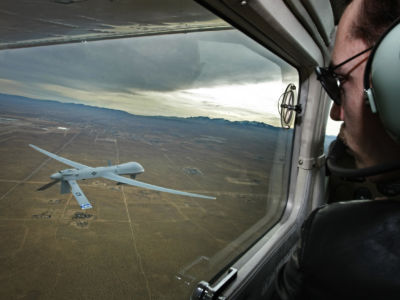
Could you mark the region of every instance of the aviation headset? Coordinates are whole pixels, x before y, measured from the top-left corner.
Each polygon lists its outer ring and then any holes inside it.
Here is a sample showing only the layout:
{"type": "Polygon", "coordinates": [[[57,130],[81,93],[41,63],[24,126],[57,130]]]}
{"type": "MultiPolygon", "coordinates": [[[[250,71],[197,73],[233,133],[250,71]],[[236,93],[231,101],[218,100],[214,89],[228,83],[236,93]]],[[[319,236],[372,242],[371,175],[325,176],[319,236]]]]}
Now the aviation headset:
{"type": "MultiPolygon", "coordinates": [[[[391,137],[398,143],[400,143],[400,17],[394,23],[380,38],[372,50],[366,65],[364,76],[364,91],[366,100],[369,104],[373,113],[377,113],[384,127],[391,137]]],[[[358,179],[400,169],[400,157],[398,161],[361,169],[351,169],[338,166],[337,162],[342,155],[344,155],[346,147],[338,138],[331,146],[329,152],[327,162],[327,168],[332,174],[350,179],[358,179]]]]}
{"type": "Polygon", "coordinates": [[[378,113],[380,119],[387,131],[396,142],[400,142],[400,52],[400,17],[394,23],[381,37],[377,43],[373,48],[367,63],[364,75],[364,83],[365,95],[373,113],[378,113]]]}

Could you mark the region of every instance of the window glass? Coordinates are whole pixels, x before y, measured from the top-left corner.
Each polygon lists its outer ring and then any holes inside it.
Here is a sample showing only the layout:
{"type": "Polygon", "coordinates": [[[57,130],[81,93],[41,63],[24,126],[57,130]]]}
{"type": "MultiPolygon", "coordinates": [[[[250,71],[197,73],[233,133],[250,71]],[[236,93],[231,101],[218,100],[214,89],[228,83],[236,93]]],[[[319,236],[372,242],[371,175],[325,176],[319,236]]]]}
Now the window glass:
{"type": "Polygon", "coordinates": [[[209,280],[253,244],[279,220],[286,203],[293,134],[293,129],[282,129],[277,102],[289,84],[298,85],[298,76],[295,69],[236,30],[225,30],[159,35],[8,50],[0,51],[0,166],[0,250],[0,298],[88,299],[186,299],[199,280],[209,280]],[[137,187],[112,181],[118,174],[127,178],[166,188],[213,197],[209,199],[179,195],[137,187]],[[129,162],[138,162],[144,170],[123,175],[113,166],[129,162]],[[67,165],[31,148],[29,143],[81,165],[67,165]],[[93,208],[81,211],[78,200],[85,196],[93,208]],[[68,193],[75,181],[81,189],[68,193]],[[106,173],[108,179],[95,176],[106,173]]]}

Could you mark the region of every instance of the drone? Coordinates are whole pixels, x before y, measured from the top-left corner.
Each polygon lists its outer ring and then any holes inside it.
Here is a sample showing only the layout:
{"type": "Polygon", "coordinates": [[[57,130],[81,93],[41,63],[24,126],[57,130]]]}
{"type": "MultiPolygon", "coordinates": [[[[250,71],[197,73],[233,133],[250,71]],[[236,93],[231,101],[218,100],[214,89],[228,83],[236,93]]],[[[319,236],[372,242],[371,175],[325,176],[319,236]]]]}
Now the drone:
{"type": "Polygon", "coordinates": [[[71,192],[83,210],[92,208],[92,206],[76,181],[97,178],[103,178],[117,182],[120,184],[125,184],[138,187],[163,192],[179,195],[207,199],[217,199],[214,197],[208,196],[171,189],[150,184],[135,180],[136,176],[144,172],[144,169],[140,163],[136,162],[129,162],[116,165],[111,165],[110,162],[108,166],[92,167],[76,162],[47,151],[29,143],[30,147],[62,163],[74,168],[71,169],[65,169],[51,175],[50,177],[53,181],[50,182],[39,188],[38,191],[42,191],[47,189],[59,182],[61,182],[61,194],[67,194],[71,192]],[[120,175],[129,175],[130,178],[125,177],[120,175]]]}

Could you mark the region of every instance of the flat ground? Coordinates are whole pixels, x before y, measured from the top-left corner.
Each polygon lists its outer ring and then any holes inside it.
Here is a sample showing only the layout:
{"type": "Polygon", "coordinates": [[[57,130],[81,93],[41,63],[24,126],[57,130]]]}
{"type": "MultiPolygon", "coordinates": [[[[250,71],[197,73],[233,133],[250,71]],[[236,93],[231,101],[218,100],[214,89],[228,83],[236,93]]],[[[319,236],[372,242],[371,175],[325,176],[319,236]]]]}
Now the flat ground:
{"type": "Polygon", "coordinates": [[[186,299],[198,281],[210,279],[249,246],[278,219],[281,209],[279,192],[284,189],[278,179],[269,177],[271,173],[282,174],[272,168],[273,163],[281,170],[284,166],[285,147],[275,141],[281,132],[276,129],[218,123],[208,120],[192,120],[139,117],[123,114],[118,117],[111,115],[119,113],[92,110],[74,105],[58,107],[53,103],[50,110],[41,110],[40,106],[20,108],[17,101],[12,103],[0,99],[0,218],[0,299],[186,299]],[[141,189],[100,179],[82,181],[78,183],[94,207],[83,214],[72,194],[60,195],[59,184],[40,192],[35,190],[50,181],[49,176],[58,170],[69,168],[33,150],[27,144],[34,144],[49,151],[90,166],[106,165],[109,160],[114,164],[136,160],[144,166],[145,172],[136,179],[141,181],[185,191],[215,196],[216,200],[197,199],[141,189]],[[90,116],[83,117],[73,110],[90,116]]]}

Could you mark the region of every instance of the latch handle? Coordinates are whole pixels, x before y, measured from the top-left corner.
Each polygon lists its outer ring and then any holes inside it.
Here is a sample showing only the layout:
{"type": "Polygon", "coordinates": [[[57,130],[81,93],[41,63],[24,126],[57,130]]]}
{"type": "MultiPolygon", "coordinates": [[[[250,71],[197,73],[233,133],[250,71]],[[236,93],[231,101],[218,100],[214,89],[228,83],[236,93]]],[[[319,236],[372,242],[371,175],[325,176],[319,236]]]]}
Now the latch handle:
{"type": "Polygon", "coordinates": [[[222,278],[214,287],[210,286],[208,282],[202,281],[197,285],[191,297],[191,300],[215,300],[218,295],[222,290],[224,288],[235,278],[236,278],[238,270],[234,268],[230,268],[228,272],[225,277],[222,278]]]}

